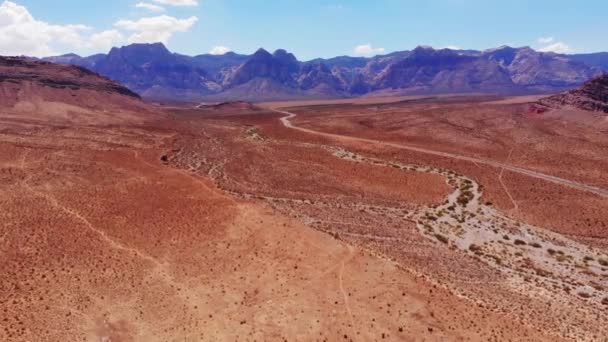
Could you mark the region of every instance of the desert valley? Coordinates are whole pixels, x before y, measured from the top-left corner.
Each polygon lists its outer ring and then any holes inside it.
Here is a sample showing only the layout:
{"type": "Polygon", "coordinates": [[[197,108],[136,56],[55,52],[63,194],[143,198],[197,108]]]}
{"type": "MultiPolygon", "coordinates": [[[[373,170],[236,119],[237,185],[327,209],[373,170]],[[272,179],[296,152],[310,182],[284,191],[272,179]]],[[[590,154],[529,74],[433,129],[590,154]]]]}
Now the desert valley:
{"type": "Polygon", "coordinates": [[[606,336],[608,323],[608,252],[607,235],[608,180],[602,171],[608,166],[608,119],[602,111],[587,111],[587,103],[606,104],[606,77],[595,79],[579,90],[552,97],[483,95],[385,97],[335,100],[159,106],[143,102],[136,93],[83,68],[4,57],[0,64],[2,78],[1,181],[2,230],[1,339],[9,341],[60,340],[120,341],[181,340],[488,340],[599,340],[606,336]]]}
{"type": "MultiPolygon", "coordinates": [[[[301,60],[285,49],[240,54],[226,50],[192,56],[170,51],[165,44],[175,32],[187,32],[183,22],[162,13],[149,19],[169,21],[170,34],[150,42],[135,41],[93,55],[55,54],[52,48],[35,54],[0,57],[0,341],[608,341],[608,154],[608,53],[576,53],[551,37],[539,38],[554,49],[504,46],[482,50],[423,46],[389,53],[370,45],[358,46],[359,55],[301,60]]],[[[93,30],[86,26],[47,26],[9,0],[0,5],[0,28],[5,38],[18,37],[9,46],[25,49],[24,36],[5,28],[12,15],[64,44],[75,38],[68,32],[93,30]]],[[[134,8],[160,12],[200,5],[196,0],[135,3],[134,8]]],[[[96,38],[133,31],[137,39],[140,26],[151,26],[153,21],[129,22],[122,20],[96,38]]],[[[5,42],[0,38],[0,55],[7,55],[5,42]]]]}

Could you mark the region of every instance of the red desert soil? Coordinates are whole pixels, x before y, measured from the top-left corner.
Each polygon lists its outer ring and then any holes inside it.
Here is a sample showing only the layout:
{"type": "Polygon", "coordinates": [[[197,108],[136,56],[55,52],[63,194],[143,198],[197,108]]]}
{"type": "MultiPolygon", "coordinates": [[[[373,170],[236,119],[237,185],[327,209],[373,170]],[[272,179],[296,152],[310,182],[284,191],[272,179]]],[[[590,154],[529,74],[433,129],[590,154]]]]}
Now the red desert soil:
{"type": "MultiPolygon", "coordinates": [[[[312,135],[300,134],[282,126],[276,112],[231,110],[174,110],[170,119],[161,109],[149,107],[107,80],[91,74],[75,78],[89,81],[76,85],[71,75],[81,70],[34,63],[35,75],[27,78],[27,69],[2,82],[3,89],[18,98],[4,105],[0,119],[0,314],[0,341],[110,341],[325,340],[329,341],[414,340],[554,340],[566,337],[591,337],[603,334],[603,316],[594,316],[591,329],[587,310],[567,314],[563,322],[536,319],[542,306],[508,307],[484,297],[474,298],[450,278],[458,262],[472,289],[485,286],[470,274],[500,280],[500,273],[485,263],[419,234],[415,219],[404,217],[437,205],[453,190],[443,173],[386,164],[383,160],[354,162],[343,145],[312,135]],[[57,88],[40,79],[62,80],[69,85],[57,88]],[[374,240],[380,234],[392,234],[393,238],[374,240]],[[565,329],[574,322],[578,327],[565,329]]],[[[513,304],[525,303],[527,292],[502,292],[514,295],[513,304]]]]}
{"type": "MultiPolygon", "coordinates": [[[[607,282],[605,221],[606,193],[603,188],[584,183],[593,173],[577,178],[576,170],[563,170],[549,163],[550,158],[562,158],[560,149],[546,153],[546,159],[538,162],[550,169],[536,169],[526,164],[511,163],[509,158],[496,158],[491,149],[480,144],[486,153],[477,155],[450,138],[449,134],[462,135],[457,125],[452,131],[441,122],[435,123],[432,111],[424,111],[426,107],[436,108],[438,112],[477,113],[479,129],[498,130],[489,120],[487,128],[480,123],[487,110],[493,110],[499,124],[508,121],[503,116],[517,118],[528,104],[487,103],[473,98],[443,98],[413,102],[430,127],[420,124],[429,133],[425,147],[480,160],[497,161],[493,164],[443,156],[397,147],[408,140],[396,136],[392,130],[386,130],[387,139],[381,139],[383,129],[356,124],[361,119],[381,121],[374,116],[350,105],[288,109],[297,117],[284,111],[235,111],[220,113],[214,111],[185,109],[174,112],[185,133],[173,139],[174,149],[167,153],[167,163],[213,179],[219,188],[235,197],[267,204],[277,211],[350,244],[389,258],[409,272],[426,276],[439,286],[494,312],[512,315],[534,327],[573,339],[596,339],[607,332],[587,317],[594,317],[606,323],[605,302],[607,282]],[[445,132],[447,142],[431,139],[434,125],[445,132]],[[375,191],[374,187],[395,187],[394,177],[402,178],[402,187],[393,192],[386,190],[375,191]],[[366,173],[373,174],[374,188],[362,180],[366,173]],[[538,173],[555,170],[555,177],[538,173]]],[[[571,134],[599,136],[588,125],[576,124],[571,134]]],[[[543,139],[542,122],[526,127],[520,134],[533,135],[540,131],[538,139],[543,139]]],[[[377,104],[394,110],[403,107],[414,115],[409,103],[377,104]]],[[[487,140],[499,147],[505,142],[486,136],[487,140]]],[[[605,148],[600,142],[588,145],[600,149],[605,148]]],[[[470,128],[471,140],[476,138],[476,129],[470,128]]],[[[545,125],[555,125],[555,119],[550,118],[545,125]]],[[[403,131],[411,127],[405,119],[403,131]]],[[[472,114],[466,120],[475,121],[472,114]]],[[[449,117],[441,120],[460,120],[449,117]]]]}
{"type": "Polygon", "coordinates": [[[423,278],[402,270],[395,264],[317,232],[266,207],[228,196],[204,178],[162,165],[159,158],[163,149],[155,146],[174,133],[137,128],[105,129],[79,128],[25,134],[18,143],[2,143],[2,240],[2,263],[3,275],[0,302],[3,314],[1,339],[9,341],[44,340],[95,340],[140,341],[163,340],[343,339],[343,335],[352,340],[405,339],[409,336],[425,336],[436,339],[524,337],[534,339],[539,336],[508,316],[491,313],[434,286],[423,278]]]}

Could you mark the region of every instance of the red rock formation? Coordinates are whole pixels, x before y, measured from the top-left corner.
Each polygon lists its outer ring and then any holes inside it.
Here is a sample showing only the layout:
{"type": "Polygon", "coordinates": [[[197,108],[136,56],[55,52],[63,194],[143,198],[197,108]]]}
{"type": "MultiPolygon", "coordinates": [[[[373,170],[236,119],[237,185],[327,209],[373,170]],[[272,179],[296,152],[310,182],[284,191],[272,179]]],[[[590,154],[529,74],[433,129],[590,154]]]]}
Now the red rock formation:
{"type": "Polygon", "coordinates": [[[608,113],[608,74],[604,74],[585,83],[581,88],[566,92],[542,99],[539,102],[543,105],[553,108],[559,108],[565,106],[573,106],[584,110],[593,111],[598,111],[608,113]]]}

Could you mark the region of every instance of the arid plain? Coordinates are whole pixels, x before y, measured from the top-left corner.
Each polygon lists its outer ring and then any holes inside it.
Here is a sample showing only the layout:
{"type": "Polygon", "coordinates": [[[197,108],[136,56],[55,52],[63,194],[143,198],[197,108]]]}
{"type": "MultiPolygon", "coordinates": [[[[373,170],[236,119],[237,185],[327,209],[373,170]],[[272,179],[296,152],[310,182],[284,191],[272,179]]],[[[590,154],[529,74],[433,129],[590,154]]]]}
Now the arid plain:
{"type": "Polygon", "coordinates": [[[267,103],[256,107],[245,103],[149,109],[154,114],[102,121],[70,116],[3,116],[0,134],[0,246],[2,274],[0,289],[0,340],[13,341],[217,341],[308,340],[331,341],[430,340],[600,340],[608,334],[608,220],[607,137],[606,117],[570,109],[539,111],[529,98],[469,97],[458,96],[380,100],[366,99],[349,103],[267,103]]]}

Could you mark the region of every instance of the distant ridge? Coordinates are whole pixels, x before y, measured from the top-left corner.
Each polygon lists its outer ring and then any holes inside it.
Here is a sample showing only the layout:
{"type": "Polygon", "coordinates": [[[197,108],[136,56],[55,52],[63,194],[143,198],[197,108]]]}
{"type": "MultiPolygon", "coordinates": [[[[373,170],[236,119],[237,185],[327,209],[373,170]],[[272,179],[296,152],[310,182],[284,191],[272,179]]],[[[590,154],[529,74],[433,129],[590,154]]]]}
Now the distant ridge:
{"type": "Polygon", "coordinates": [[[397,94],[479,93],[523,94],[538,93],[554,93],[580,86],[587,80],[608,71],[608,54],[568,55],[539,52],[527,47],[518,48],[503,46],[482,51],[470,50],[436,49],[422,45],[411,51],[400,51],[368,58],[343,56],[327,59],[320,58],[303,62],[287,51],[280,49],[272,53],[261,48],[252,55],[242,55],[231,52],[223,55],[200,55],[192,57],[170,52],[162,43],[149,44],[136,44],[112,49],[109,53],[86,57],[70,54],[43,59],[57,63],[78,65],[92,70],[119,82],[148,99],[177,101],[232,100],[255,101],[312,98],[347,97],[369,94],[380,96],[386,93],[397,94]]]}

